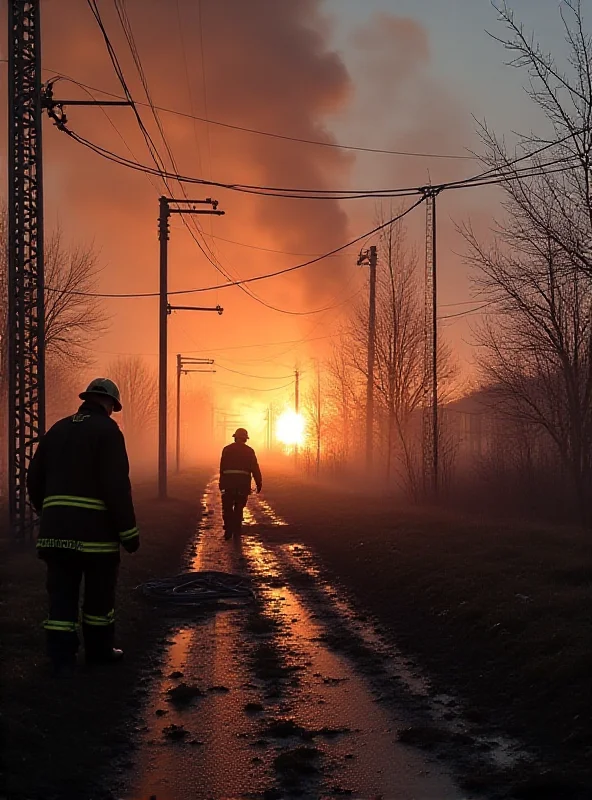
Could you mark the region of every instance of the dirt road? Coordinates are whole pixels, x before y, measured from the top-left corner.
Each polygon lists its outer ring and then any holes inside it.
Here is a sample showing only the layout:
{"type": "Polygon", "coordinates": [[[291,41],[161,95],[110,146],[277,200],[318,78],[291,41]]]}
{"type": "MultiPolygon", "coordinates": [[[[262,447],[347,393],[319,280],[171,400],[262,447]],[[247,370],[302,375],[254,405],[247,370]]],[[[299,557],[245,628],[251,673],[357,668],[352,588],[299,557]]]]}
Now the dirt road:
{"type": "MultiPolygon", "coordinates": [[[[246,513],[242,542],[224,542],[216,481],[210,482],[204,497],[205,511],[188,564],[194,570],[213,569],[250,576],[258,599],[245,607],[202,613],[184,612],[184,619],[173,626],[160,677],[153,683],[148,694],[134,772],[125,795],[126,800],[187,800],[232,798],[351,797],[408,800],[456,800],[465,797],[436,758],[430,760],[408,743],[430,731],[435,716],[445,712],[446,698],[432,699],[424,682],[368,622],[358,617],[335,589],[320,580],[313,553],[301,546],[290,543],[264,544],[264,532],[287,526],[266,501],[253,495],[246,513]]],[[[449,721],[450,735],[458,747],[463,735],[458,720],[449,721]]],[[[435,740],[433,750],[441,759],[446,755],[435,740]]]]}

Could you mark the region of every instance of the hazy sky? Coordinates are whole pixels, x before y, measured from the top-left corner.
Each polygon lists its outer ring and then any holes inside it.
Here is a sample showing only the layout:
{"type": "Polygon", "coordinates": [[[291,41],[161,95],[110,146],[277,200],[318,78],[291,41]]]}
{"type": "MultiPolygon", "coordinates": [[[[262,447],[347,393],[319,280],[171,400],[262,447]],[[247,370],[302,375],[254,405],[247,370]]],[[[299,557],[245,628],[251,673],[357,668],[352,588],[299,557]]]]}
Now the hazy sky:
{"type": "MultiPolygon", "coordinates": [[[[488,0],[201,0],[128,0],[126,5],[155,103],[216,120],[298,137],[380,148],[462,155],[479,148],[474,119],[487,119],[501,134],[527,130],[540,120],[523,92],[524,73],[503,65],[508,55],[485,31],[504,35],[488,0]]],[[[279,279],[252,285],[259,296],[271,305],[298,312],[336,306],[323,313],[306,316],[276,313],[234,288],[182,297],[184,302],[225,306],[225,316],[176,313],[170,323],[171,353],[195,351],[220,359],[217,376],[191,379],[262,388],[267,383],[224,372],[223,367],[276,378],[278,387],[297,361],[310,372],[310,359],[323,353],[345,317],[348,297],[363,287],[364,272],[356,267],[357,247],[342,256],[279,279]],[[249,349],[243,345],[278,341],[289,344],[249,349]],[[305,338],[311,341],[300,346],[288,342],[305,338]]],[[[49,225],[59,219],[70,239],[95,240],[104,266],[99,288],[105,292],[151,292],[158,287],[157,198],[161,190],[144,176],[107,163],[47,125],[45,141],[46,205],[49,225]]],[[[469,175],[479,169],[478,162],[365,154],[275,140],[163,114],[164,127],[181,172],[229,182],[331,188],[418,185],[469,175]]],[[[234,276],[254,275],[299,263],[310,253],[323,253],[370,228],[379,211],[372,202],[347,204],[262,199],[193,187],[191,195],[216,194],[227,216],[204,223],[206,238],[226,270],[234,276]]],[[[47,0],[43,4],[43,65],[99,88],[120,92],[98,29],[83,0],[47,0]]],[[[439,200],[440,300],[448,310],[470,298],[470,282],[455,224],[469,218],[485,236],[500,199],[494,190],[473,190],[439,200]]],[[[144,354],[154,365],[157,346],[156,301],[149,299],[111,301],[112,329],[97,345],[98,368],[103,369],[115,352],[144,354]]],[[[103,110],[69,109],[71,127],[98,144],[148,164],[148,154],[129,110],[103,110]]],[[[170,289],[209,286],[226,280],[202,257],[178,218],[173,220],[170,254],[170,289]]],[[[511,4],[528,29],[535,29],[545,46],[561,55],[564,47],[557,0],[512,0],[511,4]]],[[[98,2],[135,97],[145,99],[111,2],[98,2]]],[[[454,320],[445,329],[468,372],[471,363],[470,328],[473,318],[454,320]]],[[[409,220],[410,240],[423,261],[424,211],[420,208],[409,220]]],[[[83,96],[75,86],[60,82],[58,94],[83,96]]],[[[143,110],[148,126],[158,136],[148,110],[143,110]]],[[[250,395],[267,405],[270,393],[250,395]]],[[[7,4],[1,2],[4,32],[7,4]]]]}

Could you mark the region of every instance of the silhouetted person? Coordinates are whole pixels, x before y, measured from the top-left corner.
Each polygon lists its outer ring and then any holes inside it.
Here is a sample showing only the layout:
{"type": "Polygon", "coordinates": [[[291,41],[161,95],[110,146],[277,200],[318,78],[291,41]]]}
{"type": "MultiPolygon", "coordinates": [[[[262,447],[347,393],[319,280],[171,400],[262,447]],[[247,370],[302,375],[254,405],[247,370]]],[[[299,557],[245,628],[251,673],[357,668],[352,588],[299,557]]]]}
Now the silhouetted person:
{"type": "Polygon", "coordinates": [[[238,428],[233,435],[235,442],[224,447],[221,455],[219,487],[222,493],[222,503],[224,527],[224,538],[240,537],[243,519],[243,513],[251,488],[251,479],[254,478],[258,494],[262,488],[262,478],[255,451],[245,443],[249,437],[247,431],[243,428],[238,428]]]}
{"type": "Polygon", "coordinates": [[[49,615],[45,622],[48,652],[56,675],[65,677],[73,674],[78,650],[79,595],[81,580],[84,575],[84,594],[82,621],[86,663],[114,663],[122,660],[123,652],[114,648],[115,593],[121,546],[130,553],[139,548],[139,536],[132,499],[128,459],[123,435],[111,415],[122,409],[118,387],[107,378],[97,378],[80,395],[83,403],[75,414],[58,421],[42,438],[28,469],[27,486],[31,503],[41,518],[37,547],[39,555],[47,564],[47,589],[49,596],[49,615]]]}

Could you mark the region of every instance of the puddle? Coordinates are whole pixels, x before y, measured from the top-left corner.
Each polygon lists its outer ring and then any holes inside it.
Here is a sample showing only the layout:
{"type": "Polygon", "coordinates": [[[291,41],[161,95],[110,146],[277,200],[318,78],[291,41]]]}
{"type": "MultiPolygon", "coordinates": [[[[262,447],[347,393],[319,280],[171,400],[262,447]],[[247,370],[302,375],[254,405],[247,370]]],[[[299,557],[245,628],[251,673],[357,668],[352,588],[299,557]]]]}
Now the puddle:
{"type": "MultiPolygon", "coordinates": [[[[252,575],[259,596],[256,607],[198,613],[175,628],[162,666],[162,678],[154,682],[146,701],[144,727],[126,800],[196,800],[222,798],[313,797],[396,798],[400,800],[467,800],[440,766],[397,740],[398,732],[409,721],[377,701],[370,677],[360,674],[353,661],[333,649],[323,640],[331,621],[306,602],[306,588],[292,586],[291,574],[306,567],[308,578],[318,578],[313,556],[302,547],[297,554],[291,545],[269,548],[257,538],[257,524],[286,526],[265,500],[251,497],[242,542],[224,542],[217,479],[212,479],[202,500],[206,513],[187,556],[186,569],[215,570],[252,575]],[[184,686],[171,697],[169,690],[184,686]]],[[[332,613],[345,618],[375,651],[386,646],[380,636],[359,619],[334,588],[315,581],[332,613]]],[[[410,671],[407,688],[423,695],[429,690],[410,671]]]]}
{"type": "MultiPolygon", "coordinates": [[[[369,685],[356,672],[347,659],[336,654],[320,642],[322,630],[290,587],[268,588],[263,584],[262,592],[274,615],[281,615],[284,634],[283,645],[296,654],[306,669],[297,674],[298,689],[288,699],[289,718],[306,731],[327,730],[348,732],[337,735],[330,748],[330,760],[336,786],[362,797],[410,797],[444,799],[462,797],[433,765],[422,763],[413,752],[397,743],[397,727],[405,723],[394,719],[376,703],[369,685]]],[[[252,573],[259,578],[278,578],[282,573],[281,566],[273,554],[254,538],[249,536],[245,539],[244,548],[252,573]]]]}
{"type": "MultiPolygon", "coordinates": [[[[332,615],[339,616],[343,625],[365,646],[384,659],[381,668],[393,681],[401,682],[409,694],[418,698],[427,706],[435,724],[457,734],[465,734],[473,727],[463,718],[458,700],[450,695],[432,695],[429,681],[413,663],[398,650],[392,641],[388,641],[371,622],[361,619],[351,603],[343,597],[343,592],[326,580],[321,571],[310,548],[302,544],[287,543],[274,548],[278,561],[277,570],[283,568],[284,572],[302,575],[314,582],[314,594],[317,601],[309,596],[307,604],[314,609],[320,605],[325,613],[329,608],[332,615]]],[[[471,730],[471,735],[490,761],[500,768],[511,768],[529,758],[519,742],[500,735],[490,736],[478,734],[471,730]]],[[[269,524],[276,515],[269,515],[267,502],[260,502],[252,508],[258,520],[264,524],[269,524]]],[[[303,588],[303,596],[307,597],[307,591],[303,588]]]]}

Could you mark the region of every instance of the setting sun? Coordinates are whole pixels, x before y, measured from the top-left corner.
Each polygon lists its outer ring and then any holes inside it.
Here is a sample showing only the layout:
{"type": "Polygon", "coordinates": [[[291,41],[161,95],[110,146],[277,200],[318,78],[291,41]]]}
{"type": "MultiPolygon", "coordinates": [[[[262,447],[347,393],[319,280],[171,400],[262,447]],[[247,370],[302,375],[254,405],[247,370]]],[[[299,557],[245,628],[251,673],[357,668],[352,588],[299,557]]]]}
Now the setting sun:
{"type": "Polygon", "coordinates": [[[285,411],[278,419],[276,425],[276,436],[279,441],[288,446],[299,446],[303,445],[305,438],[305,421],[303,416],[293,411],[285,411]]]}

